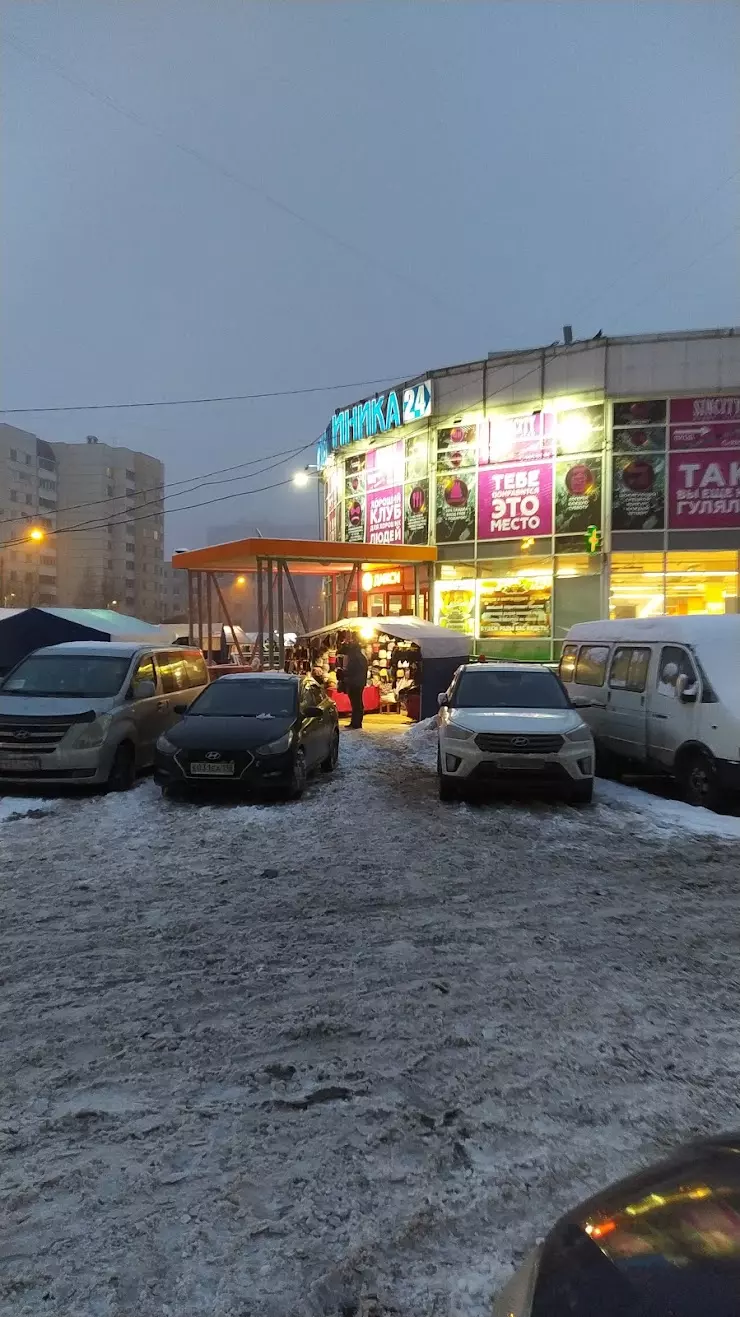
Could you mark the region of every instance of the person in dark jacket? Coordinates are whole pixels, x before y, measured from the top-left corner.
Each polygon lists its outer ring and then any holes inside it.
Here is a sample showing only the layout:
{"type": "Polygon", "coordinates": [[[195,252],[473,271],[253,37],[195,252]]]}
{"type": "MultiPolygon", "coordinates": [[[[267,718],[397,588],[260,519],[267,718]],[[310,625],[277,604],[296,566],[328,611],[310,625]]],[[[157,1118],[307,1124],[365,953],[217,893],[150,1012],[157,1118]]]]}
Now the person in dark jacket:
{"type": "Polygon", "coordinates": [[[355,639],[351,639],[344,647],[343,676],[343,687],[350,700],[352,714],[349,727],[353,729],[361,729],[363,722],[363,692],[367,681],[368,661],[359,643],[355,639]]]}

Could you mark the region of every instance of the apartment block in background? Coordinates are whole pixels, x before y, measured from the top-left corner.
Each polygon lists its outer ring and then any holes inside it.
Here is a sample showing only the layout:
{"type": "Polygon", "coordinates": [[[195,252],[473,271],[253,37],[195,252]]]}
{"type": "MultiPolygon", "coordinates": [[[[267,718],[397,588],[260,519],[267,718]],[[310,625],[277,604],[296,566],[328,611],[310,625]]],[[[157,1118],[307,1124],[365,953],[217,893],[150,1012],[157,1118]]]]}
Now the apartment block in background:
{"type": "Polygon", "coordinates": [[[58,604],[56,542],[53,532],[56,528],[58,480],[56,459],[52,446],[31,433],[8,424],[0,424],[0,607],[52,606],[58,604]],[[31,530],[46,532],[44,539],[30,540],[31,530]]]}
{"type": "Polygon", "coordinates": [[[161,621],[172,621],[186,619],[188,615],[188,577],[185,571],[175,569],[170,561],[164,563],[162,609],[161,621]]]}
{"type": "Polygon", "coordinates": [[[107,607],[154,622],[161,620],[163,603],[164,533],[163,495],[164,465],[156,458],[122,447],[110,446],[89,435],[85,443],[53,443],[58,472],[57,559],[60,605],[86,607],[107,607]]]}

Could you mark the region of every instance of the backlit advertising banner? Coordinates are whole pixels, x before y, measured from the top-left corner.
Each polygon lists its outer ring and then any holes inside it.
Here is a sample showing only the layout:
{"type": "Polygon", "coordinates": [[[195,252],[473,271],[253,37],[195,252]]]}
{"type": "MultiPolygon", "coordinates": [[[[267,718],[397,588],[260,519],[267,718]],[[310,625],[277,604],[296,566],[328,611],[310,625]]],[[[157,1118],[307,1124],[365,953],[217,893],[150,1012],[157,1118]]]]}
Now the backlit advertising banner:
{"type": "Polygon", "coordinates": [[[345,497],[348,499],[362,497],[365,492],[365,475],[366,459],[365,454],[357,454],[347,458],[345,462],[345,497]]]}
{"type": "Polygon", "coordinates": [[[669,458],[669,529],[719,529],[740,527],[740,454],[695,451],[690,453],[672,452],[669,458]]]}
{"type": "Polygon", "coordinates": [[[478,540],[495,540],[550,535],[553,527],[553,465],[551,460],[526,464],[502,464],[481,470],[478,475],[478,540]]]}
{"type": "Polygon", "coordinates": [[[672,399],[670,405],[669,447],[674,451],[718,449],[740,449],[740,395],[721,397],[699,397],[672,399]]]}
{"type": "Polygon", "coordinates": [[[402,439],[379,448],[373,448],[367,453],[365,473],[367,494],[380,490],[393,489],[404,485],[404,444],[402,439]]]}
{"type": "Polygon", "coordinates": [[[428,543],[429,525],[429,479],[420,479],[414,482],[410,482],[405,485],[404,500],[404,543],[415,545],[428,543]]]}
{"type": "Polygon", "coordinates": [[[505,416],[494,416],[479,423],[478,430],[478,460],[482,467],[500,462],[537,461],[553,455],[553,439],[556,418],[553,412],[538,411],[505,416]]]}
{"type": "Polygon", "coordinates": [[[614,530],[634,530],[663,529],[665,513],[665,455],[659,454],[627,455],[613,457],[612,526],[614,530]]]}
{"type": "Polygon", "coordinates": [[[350,543],[356,543],[363,542],[365,537],[365,497],[346,497],[344,507],[344,541],[350,543]]]}
{"type": "Polygon", "coordinates": [[[456,471],[467,468],[475,468],[477,459],[478,429],[476,425],[443,428],[437,432],[437,469],[439,473],[456,471]]]}
{"type": "Polygon", "coordinates": [[[372,492],[367,495],[368,540],[371,544],[403,544],[403,484],[391,488],[372,492]]]}
{"type": "Polygon", "coordinates": [[[475,470],[470,470],[457,473],[438,471],[436,485],[436,543],[466,542],[473,539],[475,534],[475,470]]]}
{"type": "Polygon", "coordinates": [[[590,526],[601,526],[601,506],[602,468],[601,456],[589,456],[572,459],[558,459],[555,465],[555,534],[585,532],[590,526]]]}

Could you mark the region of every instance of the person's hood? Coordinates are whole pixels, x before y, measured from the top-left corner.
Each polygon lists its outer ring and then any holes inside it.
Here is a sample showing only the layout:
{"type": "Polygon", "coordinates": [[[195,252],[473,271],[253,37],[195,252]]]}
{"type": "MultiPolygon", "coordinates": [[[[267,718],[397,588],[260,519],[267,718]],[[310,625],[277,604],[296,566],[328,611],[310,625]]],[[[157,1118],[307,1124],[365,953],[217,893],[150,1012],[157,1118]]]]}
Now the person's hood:
{"type": "Polygon", "coordinates": [[[294,726],[296,719],[295,715],[276,717],[261,716],[255,717],[211,716],[192,714],[184,716],[180,722],[166,732],[167,739],[179,748],[190,750],[195,749],[247,749],[252,750],[280,739],[294,726]]]}

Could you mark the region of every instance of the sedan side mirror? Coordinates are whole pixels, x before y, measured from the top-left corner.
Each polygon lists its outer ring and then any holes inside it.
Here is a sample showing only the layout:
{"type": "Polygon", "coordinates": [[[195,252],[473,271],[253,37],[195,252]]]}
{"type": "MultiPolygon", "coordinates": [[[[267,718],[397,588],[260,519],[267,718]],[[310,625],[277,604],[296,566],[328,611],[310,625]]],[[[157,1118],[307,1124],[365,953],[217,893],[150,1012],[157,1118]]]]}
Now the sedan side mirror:
{"type": "Polygon", "coordinates": [[[448,693],[444,692],[438,695],[438,705],[440,708],[449,706],[449,697],[448,693]]]}
{"type": "Polygon", "coordinates": [[[698,681],[692,679],[686,674],[680,674],[676,681],[676,693],[680,701],[688,703],[695,702],[697,698],[699,688],[698,681]]]}
{"type": "Polygon", "coordinates": [[[156,693],[156,688],[155,683],[149,680],[142,680],[133,684],[132,690],[133,694],[132,697],[136,700],[142,700],[155,697],[156,693]]]}

